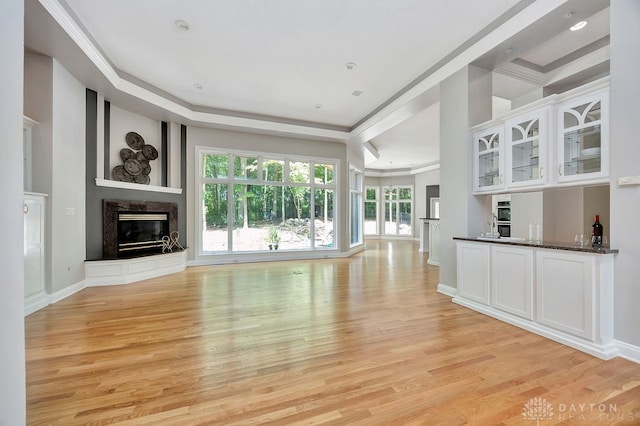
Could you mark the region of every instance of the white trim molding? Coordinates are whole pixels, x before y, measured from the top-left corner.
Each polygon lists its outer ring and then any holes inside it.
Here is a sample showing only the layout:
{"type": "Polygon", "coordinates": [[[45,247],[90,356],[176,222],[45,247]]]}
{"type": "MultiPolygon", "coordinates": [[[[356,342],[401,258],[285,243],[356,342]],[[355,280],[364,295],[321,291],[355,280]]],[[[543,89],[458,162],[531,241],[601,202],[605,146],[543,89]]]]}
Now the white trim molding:
{"type": "Polygon", "coordinates": [[[129,259],[101,260],[97,261],[86,261],[85,265],[86,287],[127,284],[183,271],[185,271],[187,263],[187,252],[186,251],[133,258],[129,259]]]}
{"type": "Polygon", "coordinates": [[[445,284],[439,283],[437,288],[437,292],[439,293],[453,298],[457,296],[457,288],[453,287],[450,286],[445,284]]]}
{"type": "Polygon", "coordinates": [[[640,364],[640,347],[626,343],[621,341],[615,340],[615,343],[618,349],[618,356],[633,362],[640,364]]]}

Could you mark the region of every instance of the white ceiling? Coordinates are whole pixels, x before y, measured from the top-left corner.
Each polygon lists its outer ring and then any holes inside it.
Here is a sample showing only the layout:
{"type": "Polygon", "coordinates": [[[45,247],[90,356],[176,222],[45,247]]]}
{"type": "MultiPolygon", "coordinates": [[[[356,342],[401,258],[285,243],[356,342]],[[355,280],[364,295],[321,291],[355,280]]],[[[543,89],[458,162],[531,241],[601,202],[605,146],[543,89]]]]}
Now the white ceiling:
{"type": "MultiPolygon", "coordinates": [[[[487,3],[474,0],[321,0],[188,0],[180,2],[157,0],[26,0],[25,44],[28,49],[55,57],[88,86],[121,103],[160,119],[171,119],[190,124],[357,143],[370,142],[380,157],[366,168],[381,170],[416,170],[439,162],[439,113],[437,83],[470,61],[494,71],[494,95],[512,100],[548,83],[558,83],[577,71],[569,64],[598,48],[604,49],[602,40],[608,33],[608,0],[493,0],[487,3]],[[584,31],[568,34],[568,25],[597,14],[584,31]],[[190,31],[180,31],[174,23],[178,18],[189,22],[190,31]],[[348,61],[356,64],[353,70],[345,69],[348,61]],[[560,60],[580,51],[571,61],[560,60]],[[572,17],[563,18],[570,10],[572,17]]],[[[603,59],[590,57],[585,63],[603,59]]]]}

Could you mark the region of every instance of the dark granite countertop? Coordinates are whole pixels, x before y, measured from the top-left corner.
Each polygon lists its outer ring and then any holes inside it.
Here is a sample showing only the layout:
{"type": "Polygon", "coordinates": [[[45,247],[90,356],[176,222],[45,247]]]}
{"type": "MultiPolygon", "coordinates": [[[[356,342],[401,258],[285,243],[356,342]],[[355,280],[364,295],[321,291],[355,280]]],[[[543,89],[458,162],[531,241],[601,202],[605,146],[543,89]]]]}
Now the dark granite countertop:
{"type": "Polygon", "coordinates": [[[551,249],[571,251],[587,253],[602,254],[614,254],[619,252],[619,250],[608,247],[601,247],[595,248],[590,245],[584,246],[580,246],[570,243],[554,242],[542,241],[540,242],[524,240],[500,239],[490,239],[479,237],[453,237],[454,240],[468,241],[518,246],[537,248],[551,249]]]}
{"type": "Polygon", "coordinates": [[[419,218],[419,220],[430,221],[437,221],[441,219],[437,218],[434,218],[423,217],[419,218]]]}

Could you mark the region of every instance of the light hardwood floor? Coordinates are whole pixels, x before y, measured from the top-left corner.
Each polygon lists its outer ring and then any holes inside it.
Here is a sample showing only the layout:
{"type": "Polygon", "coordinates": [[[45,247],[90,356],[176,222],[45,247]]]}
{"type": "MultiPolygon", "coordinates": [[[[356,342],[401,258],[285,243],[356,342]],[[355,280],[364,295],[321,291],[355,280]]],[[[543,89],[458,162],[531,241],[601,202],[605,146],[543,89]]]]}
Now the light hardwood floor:
{"type": "Polygon", "coordinates": [[[454,304],[447,297],[437,293],[438,268],[429,265],[414,242],[369,241],[366,251],[348,259],[282,262],[189,268],[182,273],[129,285],[86,289],[26,318],[27,418],[29,425],[123,424],[127,425],[256,424],[312,424],[537,425],[570,424],[640,424],[640,365],[619,358],[606,362],[454,304]],[[532,403],[540,403],[551,411],[534,411],[532,403]]]}

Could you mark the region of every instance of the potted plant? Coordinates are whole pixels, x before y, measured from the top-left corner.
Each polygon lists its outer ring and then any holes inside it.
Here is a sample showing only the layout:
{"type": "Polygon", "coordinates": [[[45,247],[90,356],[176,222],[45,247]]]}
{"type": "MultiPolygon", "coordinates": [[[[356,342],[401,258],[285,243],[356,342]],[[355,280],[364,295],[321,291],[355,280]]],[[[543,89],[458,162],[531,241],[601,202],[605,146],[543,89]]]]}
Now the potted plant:
{"type": "Polygon", "coordinates": [[[269,248],[272,249],[272,247],[276,249],[277,250],[279,246],[280,237],[277,229],[275,226],[271,226],[268,233],[269,248]]]}

